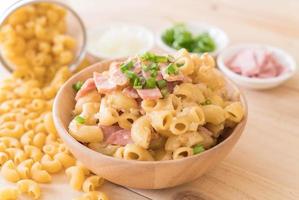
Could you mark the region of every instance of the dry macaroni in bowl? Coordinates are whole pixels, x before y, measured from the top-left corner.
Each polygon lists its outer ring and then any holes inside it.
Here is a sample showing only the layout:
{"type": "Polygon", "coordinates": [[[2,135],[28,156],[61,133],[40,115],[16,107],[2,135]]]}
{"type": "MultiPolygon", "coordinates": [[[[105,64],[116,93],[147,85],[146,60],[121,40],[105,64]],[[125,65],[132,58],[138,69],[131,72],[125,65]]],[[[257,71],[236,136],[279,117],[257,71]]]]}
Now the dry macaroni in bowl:
{"type": "Polygon", "coordinates": [[[10,15],[6,22],[0,29],[0,41],[2,53],[7,60],[15,66],[13,74],[8,78],[0,82],[0,175],[7,181],[17,184],[7,187],[1,185],[0,192],[0,200],[17,199],[20,194],[27,194],[35,199],[40,199],[42,191],[39,183],[47,184],[53,182],[52,175],[65,170],[72,188],[86,193],[75,199],[99,199],[108,200],[107,195],[96,190],[103,184],[103,178],[95,175],[79,163],[75,159],[57,134],[52,117],[52,107],[53,99],[57,91],[71,75],[68,67],[74,56],[73,50],[76,46],[76,41],[66,33],[66,10],[54,4],[48,3],[35,3],[20,8],[10,15]]]}
{"type": "Polygon", "coordinates": [[[182,49],[174,55],[158,55],[148,52],[142,55],[129,58],[122,62],[114,62],[110,65],[109,70],[102,73],[94,72],[93,77],[88,79],[84,82],[78,82],[72,86],[76,92],[75,100],[74,117],[69,126],[69,132],[76,139],[90,148],[107,155],[128,160],[140,160],[145,161],[178,159],[198,154],[216,145],[219,137],[227,128],[233,127],[242,120],[244,113],[243,107],[238,97],[233,97],[227,86],[224,78],[215,67],[213,58],[207,54],[200,56],[193,54],[189,54],[186,50],[182,49]]]}

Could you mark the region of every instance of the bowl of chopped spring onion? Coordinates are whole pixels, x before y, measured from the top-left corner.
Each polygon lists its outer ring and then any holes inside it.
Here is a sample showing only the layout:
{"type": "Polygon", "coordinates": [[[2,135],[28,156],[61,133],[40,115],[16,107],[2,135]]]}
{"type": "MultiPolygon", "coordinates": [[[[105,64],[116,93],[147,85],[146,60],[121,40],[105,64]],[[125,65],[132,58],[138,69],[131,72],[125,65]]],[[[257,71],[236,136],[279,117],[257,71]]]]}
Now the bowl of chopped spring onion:
{"type": "Polygon", "coordinates": [[[190,52],[195,53],[201,54],[207,52],[214,57],[218,55],[218,53],[228,45],[229,41],[228,37],[224,31],[216,27],[207,24],[201,23],[193,23],[179,23],[173,24],[162,29],[158,33],[156,36],[156,40],[159,47],[163,50],[167,52],[174,52],[180,49],[184,48],[190,52]]]}

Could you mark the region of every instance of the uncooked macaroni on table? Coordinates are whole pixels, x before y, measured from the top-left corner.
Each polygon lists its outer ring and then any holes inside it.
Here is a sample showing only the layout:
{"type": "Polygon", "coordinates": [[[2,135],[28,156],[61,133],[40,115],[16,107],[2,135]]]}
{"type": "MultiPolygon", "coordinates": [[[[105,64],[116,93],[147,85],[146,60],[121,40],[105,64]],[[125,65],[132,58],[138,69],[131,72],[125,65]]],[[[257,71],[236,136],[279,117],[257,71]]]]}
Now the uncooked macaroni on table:
{"type": "Polygon", "coordinates": [[[88,79],[84,82],[78,82],[72,86],[76,92],[75,100],[74,117],[69,126],[69,132],[76,139],[95,151],[118,158],[129,160],[140,160],[145,161],[178,159],[201,153],[217,144],[219,138],[224,131],[233,127],[242,120],[244,113],[243,107],[238,96],[231,94],[224,78],[215,67],[214,59],[207,54],[200,55],[189,54],[184,48],[174,55],[158,55],[148,52],[142,55],[129,58],[122,62],[112,62],[108,70],[101,73],[94,72],[93,77],[88,79]]]}
{"type": "Polygon", "coordinates": [[[27,194],[38,200],[41,196],[41,189],[38,183],[51,183],[52,175],[66,169],[66,174],[69,178],[71,187],[77,190],[82,190],[87,193],[77,199],[81,200],[94,199],[107,200],[106,194],[96,191],[103,182],[102,178],[94,175],[82,165],[78,163],[58,136],[54,126],[51,112],[53,99],[60,86],[72,75],[66,65],[70,64],[74,56],[73,50],[76,46],[74,39],[66,34],[65,10],[57,5],[46,3],[38,3],[23,7],[14,12],[0,29],[0,39],[2,51],[5,57],[15,68],[12,76],[0,82],[0,154],[1,176],[8,181],[16,183],[16,187],[0,188],[0,200],[15,200],[22,193],[27,194]]]}

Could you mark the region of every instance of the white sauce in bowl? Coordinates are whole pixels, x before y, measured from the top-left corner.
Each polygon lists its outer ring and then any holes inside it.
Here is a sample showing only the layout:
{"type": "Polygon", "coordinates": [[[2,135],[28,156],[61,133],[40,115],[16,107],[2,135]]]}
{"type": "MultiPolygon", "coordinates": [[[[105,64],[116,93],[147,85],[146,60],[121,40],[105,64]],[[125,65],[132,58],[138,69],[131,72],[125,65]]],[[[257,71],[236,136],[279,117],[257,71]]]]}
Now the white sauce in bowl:
{"type": "Polygon", "coordinates": [[[153,35],[150,31],[145,28],[140,26],[128,25],[112,25],[107,27],[101,27],[93,29],[88,32],[88,51],[94,56],[101,58],[112,58],[125,57],[129,56],[134,55],[148,51],[153,47],[154,40],[153,35]]]}

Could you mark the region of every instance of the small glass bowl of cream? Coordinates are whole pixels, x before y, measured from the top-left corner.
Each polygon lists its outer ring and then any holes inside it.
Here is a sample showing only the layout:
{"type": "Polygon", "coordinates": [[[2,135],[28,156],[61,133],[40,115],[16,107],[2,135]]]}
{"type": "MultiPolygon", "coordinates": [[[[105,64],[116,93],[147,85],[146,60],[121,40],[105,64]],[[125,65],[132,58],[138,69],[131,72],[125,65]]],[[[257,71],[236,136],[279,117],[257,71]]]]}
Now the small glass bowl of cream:
{"type": "Polygon", "coordinates": [[[88,38],[87,47],[88,53],[95,57],[99,59],[112,59],[130,56],[143,53],[152,49],[154,45],[154,38],[153,33],[143,26],[119,23],[117,24],[105,25],[89,29],[87,32],[88,38]]]}

